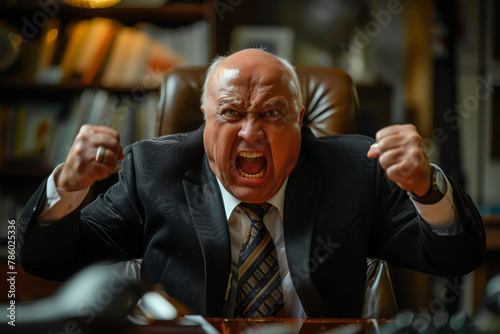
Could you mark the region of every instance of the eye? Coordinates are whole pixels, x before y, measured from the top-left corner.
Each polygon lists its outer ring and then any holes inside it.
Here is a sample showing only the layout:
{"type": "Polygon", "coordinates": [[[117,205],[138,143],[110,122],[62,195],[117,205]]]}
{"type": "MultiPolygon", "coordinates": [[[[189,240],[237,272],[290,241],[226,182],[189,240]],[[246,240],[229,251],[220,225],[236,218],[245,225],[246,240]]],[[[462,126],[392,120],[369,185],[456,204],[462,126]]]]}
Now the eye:
{"type": "Polygon", "coordinates": [[[277,109],[272,109],[267,111],[262,115],[263,119],[269,122],[275,122],[281,119],[282,115],[281,111],[277,109]]]}
{"type": "Polygon", "coordinates": [[[266,112],[266,116],[273,117],[277,116],[280,113],[276,110],[270,110],[266,112]]]}
{"type": "Polygon", "coordinates": [[[232,109],[226,109],[221,112],[222,116],[227,119],[234,120],[238,119],[242,117],[242,114],[236,110],[232,109]]]}

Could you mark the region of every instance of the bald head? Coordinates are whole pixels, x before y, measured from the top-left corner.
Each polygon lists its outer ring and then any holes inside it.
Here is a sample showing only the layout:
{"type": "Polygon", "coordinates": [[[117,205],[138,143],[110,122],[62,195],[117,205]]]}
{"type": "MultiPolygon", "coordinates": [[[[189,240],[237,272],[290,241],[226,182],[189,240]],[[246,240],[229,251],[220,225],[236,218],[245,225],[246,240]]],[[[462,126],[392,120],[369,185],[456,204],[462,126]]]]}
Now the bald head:
{"type": "Polygon", "coordinates": [[[210,86],[215,73],[220,73],[222,69],[233,70],[225,72],[234,74],[244,72],[252,72],[257,73],[259,72],[270,73],[266,71],[273,71],[280,75],[283,83],[288,85],[298,104],[302,106],[302,95],[299,80],[294,67],[288,60],[271,54],[261,49],[245,49],[227,56],[220,56],[215,58],[208,69],[206,73],[204,84],[202,88],[201,103],[202,107],[206,104],[209,84],[210,86]]]}

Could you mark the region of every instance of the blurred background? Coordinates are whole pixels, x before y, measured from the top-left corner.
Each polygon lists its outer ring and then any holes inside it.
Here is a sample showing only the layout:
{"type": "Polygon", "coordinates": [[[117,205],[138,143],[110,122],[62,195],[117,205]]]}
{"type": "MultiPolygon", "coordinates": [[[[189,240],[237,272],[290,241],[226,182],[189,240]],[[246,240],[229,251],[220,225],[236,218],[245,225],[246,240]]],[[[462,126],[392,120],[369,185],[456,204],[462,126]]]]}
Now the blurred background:
{"type": "MultiPolygon", "coordinates": [[[[343,68],[356,80],[360,103],[360,133],[371,136],[384,125],[412,122],[423,136],[429,156],[466,189],[479,206],[487,227],[488,253],[484,265],[467,277],[441,279],[395,268],[393,278],[400,305],[415,310],[460,309],[472,315],[480,301],[486,282],[500,271],[500,23],[496,18],[500,13],[500,0],[467,1],[463,0],[278,0],[136,1],[132,0],[110,1],[0,0],[0,231],[2,258],[6,258],[7,221],[18,219],[20,211],[29,196],[56,165],[63,161],[80,124],[89,123],[111,126],[121,131],[122,146],[154,135],[158,87],[165,72],[174,66],[207,65],[212,57],[248,47],[265,47],[270,51],[290,59],[294,64],[343,68]],[[110,7],[104,8],[77,8],[74,3],[81,6],[110,7]]],[[[24,280],[19,279],[18,290],[24,299],[40,298],[53,292],[59,284],[34,279],[26,274],[24,280]]]]}

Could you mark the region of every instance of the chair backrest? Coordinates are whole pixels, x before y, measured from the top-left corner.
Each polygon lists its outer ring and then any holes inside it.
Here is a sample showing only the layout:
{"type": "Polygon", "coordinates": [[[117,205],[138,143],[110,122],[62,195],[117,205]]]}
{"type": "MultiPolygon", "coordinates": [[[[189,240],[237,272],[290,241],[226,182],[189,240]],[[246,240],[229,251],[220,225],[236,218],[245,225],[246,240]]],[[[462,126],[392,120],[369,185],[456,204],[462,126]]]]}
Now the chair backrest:
{"type": "MultiPolygon", "coordinates": [[[[356,88],[352,79],[345,71],[334,68],[312,67],[296,67],[302,89],[305,108],[303,123],[311,128],[315,136],[320,136],[350,133],[356,133],[358,128],[359,106],[356,88]]],[[[156,136],[191,131],[200,126],[203,121],[203,115],[200,109],[200,94],[204,79],[204,73],[208,67],[181,67],[170,70],[165,76],[160,89],[160,98],[157,119],[156,136]]]]}
{"type": "MultiPolygon", "coordinates": [[[[309,126],[316,136],[356,133],[358,128],[359,110],[359,103],[355,85],[349,74],[342,70],[334,68],[312,67],[297,67],[297,72],[302,89],[305,111],[303,124],[309,126]]],[[[207,67],[179,67],[171,70],[166,74],[160,88],[160,98],[158,109],[156,132],[157,136],[175,133],[193,131],[203,123],[203,115],[200,109],[200,96],[205,74],[207,67]]],[[[367,258],[367,273],[365,293],[365,299],[362,316],[366,318],[385,318],[394,316],[397,312],[397,306],[391,281],[387,263],[381,260],[367,258]]]]}

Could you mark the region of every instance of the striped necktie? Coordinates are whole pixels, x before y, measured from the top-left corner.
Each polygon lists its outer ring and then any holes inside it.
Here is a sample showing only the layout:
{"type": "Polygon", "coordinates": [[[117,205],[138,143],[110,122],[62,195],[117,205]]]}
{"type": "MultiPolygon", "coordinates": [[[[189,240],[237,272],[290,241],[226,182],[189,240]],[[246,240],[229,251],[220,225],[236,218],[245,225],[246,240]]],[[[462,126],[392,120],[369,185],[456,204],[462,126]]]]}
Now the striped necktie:
{"type": "Polygon", "coordinates": [[[271,205],[267,203],[259,204],[240,203],[239,207],[247,214],[251,221],[250,229],[244,238],[239,257],[238,282],[236,306],[235,309],[235,317],[280,317],[284,315],[284,304],[280,273],[275,246],[272,238],[269,232],[263,223],[263,218],[269,209],[271,205]]]}

